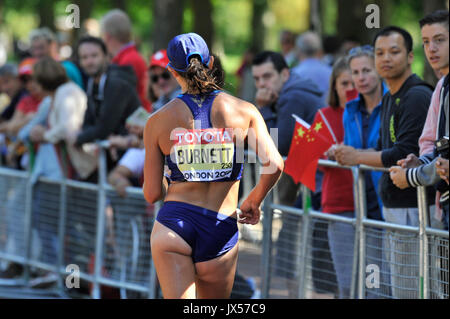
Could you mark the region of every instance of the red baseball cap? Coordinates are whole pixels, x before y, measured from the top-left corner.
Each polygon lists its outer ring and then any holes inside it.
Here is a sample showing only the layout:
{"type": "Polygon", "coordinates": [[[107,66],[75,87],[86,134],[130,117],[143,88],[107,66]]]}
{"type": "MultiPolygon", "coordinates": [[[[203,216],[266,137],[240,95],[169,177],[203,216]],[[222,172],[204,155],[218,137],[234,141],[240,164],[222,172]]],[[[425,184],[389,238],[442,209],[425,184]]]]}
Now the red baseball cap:
{"type": "Polygon", "coordinates": [[[30,75],[32,74],[32,69],[37,60],[34,58],[26,58],[19,64],[18,71],[19,76],[30,75]]]}
{"type": "Polygon", "coordinates": [[[169,62],[169,60],[167,56],[167,51],[164,49],[163,49],[156,52],[151,56],[149,68],[153,67],[154,66],[159,66],[165,69],[169,62]]]}

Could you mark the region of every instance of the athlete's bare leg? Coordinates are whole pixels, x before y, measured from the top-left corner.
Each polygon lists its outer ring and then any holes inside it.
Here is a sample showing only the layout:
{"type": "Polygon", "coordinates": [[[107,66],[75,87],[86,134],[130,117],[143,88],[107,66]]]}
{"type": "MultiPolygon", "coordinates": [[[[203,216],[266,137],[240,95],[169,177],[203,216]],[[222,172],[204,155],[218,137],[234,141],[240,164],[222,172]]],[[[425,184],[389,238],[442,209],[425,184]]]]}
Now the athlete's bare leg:
{"type": "Polygon", "coordinates": [[[197,274],[196,280],[197,298],[200,299],[222,299],[230,297],[234,281],[237,262],[238,250],[238,243],[232,249],[225,254],[214,259],[203,262],[196,263],[195,267],[197,274]]]}
{"type": "Polygon", "coordinates": [[[179,298],[188,299],[193,299],[196,297],[195,292],[195,271],[194,264],[191,257],[192,249],[178,234],[156,221],[155,222],[151,237],[151,250],[154,263],[164,298],[171,299],[179,298]]]}

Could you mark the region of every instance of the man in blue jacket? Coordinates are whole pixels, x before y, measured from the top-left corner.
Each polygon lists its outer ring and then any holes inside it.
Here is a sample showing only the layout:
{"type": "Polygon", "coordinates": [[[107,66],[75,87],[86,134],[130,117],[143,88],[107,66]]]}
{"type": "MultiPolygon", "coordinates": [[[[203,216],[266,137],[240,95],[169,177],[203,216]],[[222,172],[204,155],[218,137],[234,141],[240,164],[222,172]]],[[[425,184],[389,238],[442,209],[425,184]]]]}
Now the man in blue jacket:
{"type": "MultiPolygon", "coordinates": [[[[319,108],[324,106],[321,100],[321,92],[314,83],[310,80],[291,73],[283,57],[280,53],[269,51],[265,51],[256,55],[253,61],[252,71],[257,91],[256,92],[255,103],[262,115],[267,125],[268,129],[276,128],[278,131],[278,141],[276,141],[280,153],[283,157],[288,155],[295,126],[295,120],[292,115],[294,114],[310,124],[313,122],[315,114],[319,108]]],[[[292,205],[295,203],[298,187],[289,175],[283,174],[278,186],[280,193],[280,202],[285,205],[292,205]]],[[[320,189],[320,182],[318,186],[320,189]]]]}
{"type": "Polygon", "coordinates": [[[321,38],[319,34],[313,31],[306,31],[297,38],[296,42],[296,46],[298,54],[298,65],[292,69],[292,74],[297,74],[305,78],[311,79],[318,87],[322,94],[322,100],[325,105],[328,101],[329,81],[332,72],[332,68],[328,64],[323,63],[322,58],[323,51],[321,38]]]}
{"type": "Polygon", "coordinates": [[[288,154],[295,125],[295,119],[291,116],[294,114],[311,124],[318,108],[325,106],[321,100],[321,92],[317,86],[310,80],[291,73],[283,57],[280,53],[269,51],[265,51],[256,55],[253,61],[253,65],[252,70],[257,90],[255,99],[255,103],[265,119],[268,128],[278,128],[278,147],[281,155],[286,156],[288,154]]]}

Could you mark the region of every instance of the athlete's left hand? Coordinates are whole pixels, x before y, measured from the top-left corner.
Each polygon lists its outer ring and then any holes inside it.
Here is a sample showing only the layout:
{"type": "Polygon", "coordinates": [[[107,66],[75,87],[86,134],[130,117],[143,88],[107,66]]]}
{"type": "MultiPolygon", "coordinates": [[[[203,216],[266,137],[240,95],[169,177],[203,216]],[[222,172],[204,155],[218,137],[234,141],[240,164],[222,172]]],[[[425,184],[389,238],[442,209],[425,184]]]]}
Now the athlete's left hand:
{"type": "Polygon", "coordinates": [[[260,219],[261,210],[260,209],[260,204],[257,203],[249,197],[242,203],[240,207],[241,213],[238,217],[238,221],[243,224],[250,224],[254,225],[258,223],[260,219]]]}

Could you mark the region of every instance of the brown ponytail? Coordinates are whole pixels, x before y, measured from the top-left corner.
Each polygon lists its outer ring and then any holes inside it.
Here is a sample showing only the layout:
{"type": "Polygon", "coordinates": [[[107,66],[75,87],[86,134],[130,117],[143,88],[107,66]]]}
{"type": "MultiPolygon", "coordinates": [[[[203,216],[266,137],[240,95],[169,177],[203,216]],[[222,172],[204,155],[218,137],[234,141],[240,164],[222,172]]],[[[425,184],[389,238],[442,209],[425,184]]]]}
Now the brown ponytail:
{"type": "Polygon", "coordinates": [[[217,79],[214,75],[215,68],[210,69],[203,65],[199,59],[195,56],[190,59],[189,65],[186,72],[178,72],[187,82],[189,88],[187,93],[200,94],[206,94],[212,91],[221,89],[220,84],[220,79],[217,79]]]}

